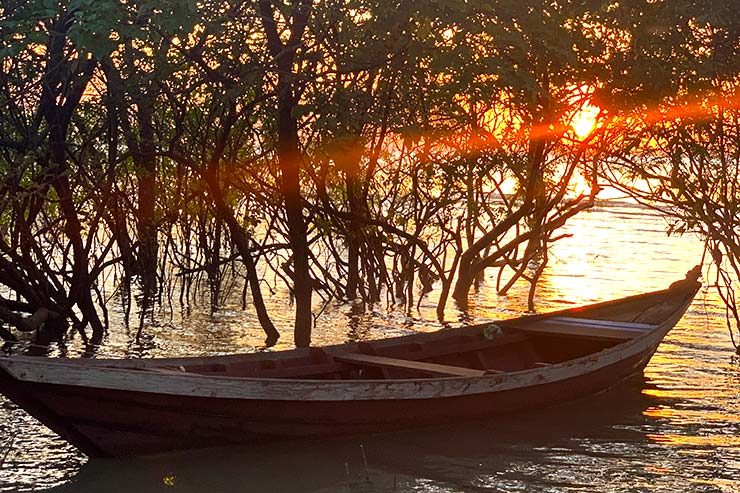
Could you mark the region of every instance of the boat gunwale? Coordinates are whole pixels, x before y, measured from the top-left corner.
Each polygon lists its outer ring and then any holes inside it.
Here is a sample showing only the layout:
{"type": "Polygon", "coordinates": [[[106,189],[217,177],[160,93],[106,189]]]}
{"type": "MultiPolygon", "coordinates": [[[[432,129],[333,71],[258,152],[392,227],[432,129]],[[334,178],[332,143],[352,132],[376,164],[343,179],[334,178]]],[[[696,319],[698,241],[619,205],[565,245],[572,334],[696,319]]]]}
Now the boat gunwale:
{"type": "MultiPolygon", "coordinates": [[[[353,400],[420,399],[478,394],[534,386],[575,377],[587,373],[583,371],[570,372],[552,379],[553,371],[571,369],[591,362],[590,372],[625,359],[621,356],[611,361],[610,357],[619,352],[610,348],[598,354],[593,353],[549,366],[480,376],[444,376],[428,378],[398,379],[364,379],[342,380],[261,378],[249,377],[230,377],[189,373],[146,373],[146,378],[152,389],[70,383],[40,379],[21,378],[0,359],[0,363],[14,378],[24,382],[76,387],[86,389],[91,388],[118,391],[197,397],[252,400],[317,401],[353,400]],[[318,387],[336,394],[332,399],[276,395],[246,396],[225,394],[223,387],[196,394],[185,394],[180,391],[172,391],[164,386],[157,386],[155,382],[170,382],[174,379],[183,382],[193,381],[193,386],[217,383],[261,384],[274,389],[260,389],[275,391],[279,387],[298,392],[318,387]],[[431,395],[421,394],[421,387],[464,382],[469,383],[496,382],[489,388],[476,391],[468,388],[458,393],[443,395],[444,387],[431,395]],[[407,396],[360,396],[370,391],[381,388],[389,391],[392,386],[399,392],[415,386],[415,396],[406,391],[407,396]],[[532,377],[528,384],[519,381],[532,377]],[[516,380],[516,385],[504,385],[516,380]]],[[[89,371],[121,375],[121,374],[142,376],[142,372],[134,369],[97,367],[89,371]]],[[[35,366],[72,368],[76,371],[87,371],[77,365],[52,363],[26,362],[35,366]]],[[[648,348],[641,348],[628,356],[640,353],[648,348]]],[[[629,346],[636,345],[639,341],[628,341],[629,346]]],[[[644,335],[655,334],[656,330],[644,335]]],[[[282,394],[291,394],[287,391],[282,394]]]]}

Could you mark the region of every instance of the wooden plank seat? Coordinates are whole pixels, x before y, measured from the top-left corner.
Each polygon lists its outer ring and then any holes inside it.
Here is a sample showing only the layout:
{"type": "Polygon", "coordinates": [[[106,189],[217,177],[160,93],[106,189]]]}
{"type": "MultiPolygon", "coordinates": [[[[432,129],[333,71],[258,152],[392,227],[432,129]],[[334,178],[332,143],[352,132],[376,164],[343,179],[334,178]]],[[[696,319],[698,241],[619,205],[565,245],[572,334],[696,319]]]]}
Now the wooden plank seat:
{"type": "Polygon", "coordinates": [[[414,343],[415,348],[409,348],[409,345],[403,345],[383,344],[384,341],[373,341],[373,351],[366,350],[367,346],[360,347],[360,352],[372,354],[376,350],[382,352],[389,357],[399,357],[404,360],[407,355],[415,360],[422,360],[442,357],[456,354],[469,353],[522,342],[529,339],[529,335],[519,332],[515,332],[498,335],[491,339],[487,339],[481,336],[483,329],[479,327],[476,334],[457,337],[451,336],[434,340],[429,340],[422,343],[414,343]]]}
{"type": "Polygon", "coordinates": [[[627,340],[638,336],[657,327],[657,325],[641,323],[567,317],[554,317],[521,324],[517,328],[523,331],[582,337],[588,337],[604,339],[627,340]]]}
{"type": "Polygon", "coordinates": [[[651,330],[657,326],[654,324],[640,323],[632,322],[608,320],[571,317],[553,317],[546,320],[584,325],[606,327],[615,327],[647,330],[651,330]]]}
{"type": "Polygon", "coordinates": [[[377,367],[382,368],[391,368],[412,370],[431,375],[442,376],[450,376],[473,377],[483,376],[488,373],[484,370],[480,370],[468,368],[417,361],[406,360],[374,355],[354,353],[337,353],[333,355],[333,359],[339,362],[356,365],[377,367]]]}

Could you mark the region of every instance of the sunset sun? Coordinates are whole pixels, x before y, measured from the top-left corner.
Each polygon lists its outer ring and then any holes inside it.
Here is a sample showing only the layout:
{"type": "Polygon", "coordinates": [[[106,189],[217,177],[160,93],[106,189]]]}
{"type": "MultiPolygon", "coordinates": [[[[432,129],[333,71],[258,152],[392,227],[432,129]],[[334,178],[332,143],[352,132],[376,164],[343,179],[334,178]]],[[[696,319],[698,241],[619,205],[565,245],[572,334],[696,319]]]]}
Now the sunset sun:
{"type": "Polygon", "coordinates": [[[582,140],[589,136],[597,126],[597,118],[600,111],[599,107],[589,104],[585,104],[574,116],[570,125],[577,137],[582,140]]]}

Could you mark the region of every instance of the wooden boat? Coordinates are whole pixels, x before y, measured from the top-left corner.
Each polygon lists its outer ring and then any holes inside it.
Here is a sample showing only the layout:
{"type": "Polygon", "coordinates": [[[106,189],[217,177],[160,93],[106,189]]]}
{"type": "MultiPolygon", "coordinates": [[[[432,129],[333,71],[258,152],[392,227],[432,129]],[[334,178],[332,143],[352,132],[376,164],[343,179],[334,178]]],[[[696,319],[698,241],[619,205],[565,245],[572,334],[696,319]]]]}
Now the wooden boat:
{"type": "Polygon", "coordinates": [[[0,391],[89,456],[126,456],[189,448],[252,443],[263,440],[379,431],[421,426],[448,420],[468,420],[526,408],[536,408],[601,391],[643,370],[667,332],[679,321],[699,288],[697,268],[668,289],[582,307],[468,327],[367,342],[266,353],[206,357],[134,360],[55,359],[21,356],[0,357],[0,391]]]}

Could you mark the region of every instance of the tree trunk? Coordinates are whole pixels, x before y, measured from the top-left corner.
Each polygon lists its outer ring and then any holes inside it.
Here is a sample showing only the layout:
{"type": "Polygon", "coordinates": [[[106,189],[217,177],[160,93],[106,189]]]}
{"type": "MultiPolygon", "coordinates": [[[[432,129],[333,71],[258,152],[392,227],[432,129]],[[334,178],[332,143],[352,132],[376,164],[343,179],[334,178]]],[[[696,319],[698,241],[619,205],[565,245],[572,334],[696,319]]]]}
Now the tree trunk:
{"type": "Polygon", "coordinates": [[[247,279],[258,319],[267,337],[265,343],[269,346],[275,345],[280,336],[271,319],[266,308],[260,287],[259,278],[254,260],[250,251],[250,241],[248,236],[236,219],[230,207],[226,204],[218,178],[217,170],[212,167],[205,174],[205,180],[218,214],[228,227],[231,238],[234,242],[247,270],[247,279]]]}
{"type": "Polygon", "coordinates": [[[285,207],[289,239],[293,255],[293,288],[296,305],[295,328],[294,335],[296,347],[306,347],[310,345],[312,326],[312,280],[310,274],[309,260],[310,256],[307,238],[307,226],[304,218],[300,182],[301,156],[298,133],[298,124],[293,112],[299,99],[296,95],[295,81],[296,77],[294,65],[297,51],[302,44],[304,35],[312,9],[312,0],[293,0],[289,24],[290,36],[284,43],[281,37],[281,33],[275,20],[272,0],[260,0],[259,5],[262,23],[266,33],[268,48],[275,62],[278,74],[278,80],[276,90],[278,102],[278,137],[277,154],[280,173],[279,184],[285,207]]]}
{"type": "Polygon", "coordinates": [[[303,214],[302,197],[300,187],[300,156],[297,123],[292,113],[295,105],[292,88],[292,84],[281,84],[279,91],[278,160],[281,173],[281,190],[284,200],[288,226],[288,234],[293,253],[294,275],[293,279],[296,308],[294,336],[297,348],[310,346],[312,326],[312,280],[310,275],[307,228],[303,214]]]}
{"type": "Polygon", "coordinates": [[[522,203],[518,209],[506,217],[498,224],[467,248],[461,255],[457,278],[453,292],[453,297],[461,306],[466,306],[469,291],[477,278],[490,263],[481,259],[480,254],[484,249],[492,245],[502,235],[522,219],[534,209],[536,196],[542,193],[542,183],[543,179],[541,167],[545,157],[545,142],[541,140],[531,140],[529,144],[528,157],[528,168],[526,188],[522,203]]]}
{"type": "Polygon", "coordinates": [[[138,261],[139,259],[141,281],[144,299],[148,301],[154,299],[157,289],[158,242],[155,209],[157,195],[156,188],[156,164],[154,138],[153,113],[153,103],[152,98],[146,97],[138,104],[137,121],[139,128],[139,141],[136,173],[138,193],[138,202],[136,223],[139,242],[138,261]]]}
{"type": "Polygon", "coordinates": [[[341,148],[337,157],[340,167],[344,170],[347,201],[351,217],[347,222],[348,273],[345,292],[348,299],[356,299],[358,287],[361,282],[360,269],[360,251],[363,235],[362,230],[363,226],[356,217],[364,217],[367,212],[367,205],[363,203],[362,188],[359,177],[360,173],[360,168],[359,164],[362,156],[361,148],[362,144],[360,138],[353,138],[346,147],[341,148]]]}
{"type": "Polygon", "coordinates": [[[71,63],[64,58],[67,33],[75,14],[70,12],[59,18],[55,24],[47,46],[48,58],[42,95],[39,104],[39,111],[49,127],[49,151],[52,165],[49,174],[51,178],[50,182],[57,195],[61,212],[64,219],[64,230],[72,250],[73,262],[69,293],[69,302],[79,307],[85,320],[91,325],[93,333],[92,344],[100,344],[104,334],[104,327],[98,316],[92,296],[88,254],[83,241],[83,228],[78,216],[69,179],[69,171],[66,153],[66,141],[69,125],[73,114],[78,105],[91,78],[96,64],[94,60],[77,60],[77,68],[72,70],[71,63]]]}

